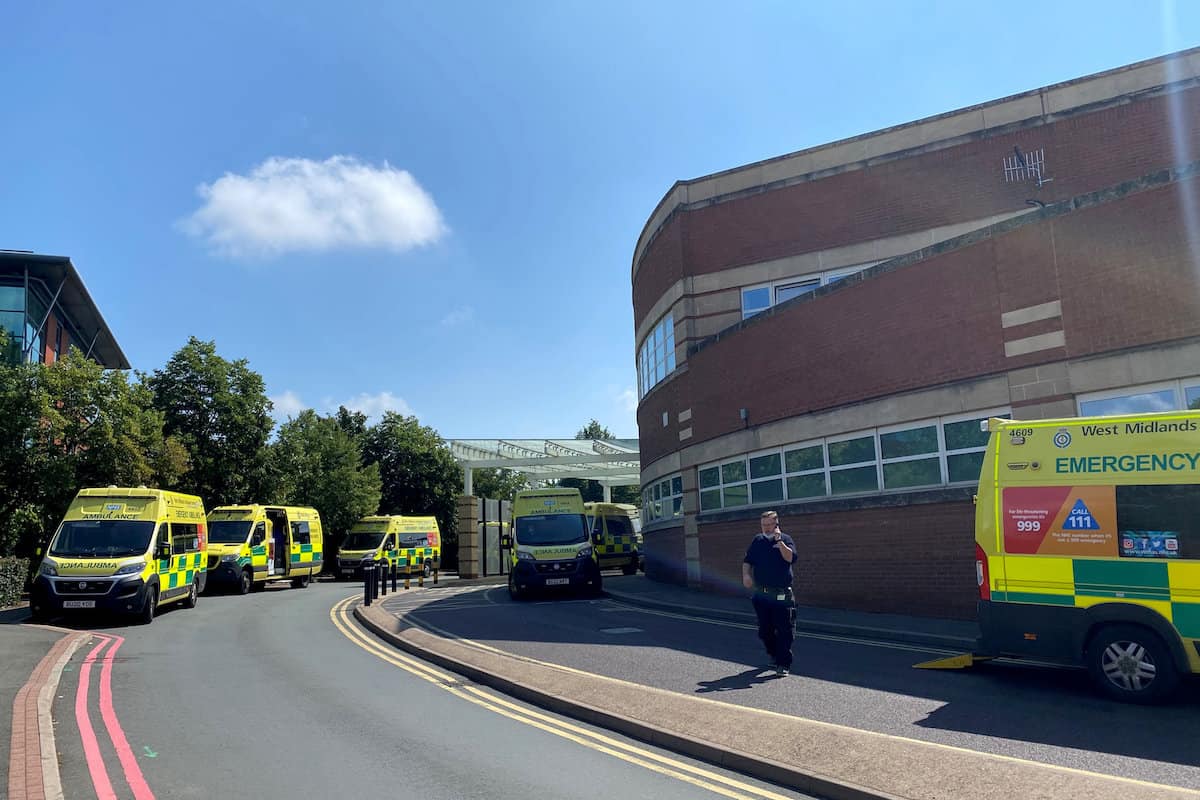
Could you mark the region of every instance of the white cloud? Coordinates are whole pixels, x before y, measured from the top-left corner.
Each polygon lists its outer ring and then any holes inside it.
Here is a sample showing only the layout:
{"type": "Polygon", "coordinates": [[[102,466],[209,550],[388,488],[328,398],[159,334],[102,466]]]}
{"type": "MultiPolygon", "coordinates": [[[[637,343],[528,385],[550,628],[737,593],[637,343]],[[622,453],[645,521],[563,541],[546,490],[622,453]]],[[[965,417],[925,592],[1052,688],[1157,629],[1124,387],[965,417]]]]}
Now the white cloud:
{"type": "Polygon", "coordinates": [[[407,416],[418,416],[403,398],[397,396],[388,391],[384,391],[374,395],[363,393],[343,402],[329,405],[334,409],[341,405],[352,411],[358,411],[364,414],[373,422],[378,420],[384,412],[391,411],[407,416]]]}
{"type": "Polygon", "coordinates": [[[290,252],[330,250],[339,247],[385,248],[396,252],[434,243],[448,230],[433,199],[407,171],[395,169],[385,162],[379,168],[350,156],[334,156],[322,162],[301,158],[270,157],[245,175],[228,173],[210,184],[202,184],[196,189],[204,204],[178,225],[184,232],[207,241],[216,251],[229,256],[270,256],[290,252]]]}
{"type": "Polygon", "coordinates": [[[469,322],[474,318],[474,308],[470,306],[464,306],[452,310],[441,319],[440,325],[450,327],[469,322]]]}
{"type": "Polygon", "coordinates": [[[295,392],[288,390],[280,394],[269,398],[273,405],[273,416],[280,421],[284,421],[297,415],[308,407],[295,392]]]}

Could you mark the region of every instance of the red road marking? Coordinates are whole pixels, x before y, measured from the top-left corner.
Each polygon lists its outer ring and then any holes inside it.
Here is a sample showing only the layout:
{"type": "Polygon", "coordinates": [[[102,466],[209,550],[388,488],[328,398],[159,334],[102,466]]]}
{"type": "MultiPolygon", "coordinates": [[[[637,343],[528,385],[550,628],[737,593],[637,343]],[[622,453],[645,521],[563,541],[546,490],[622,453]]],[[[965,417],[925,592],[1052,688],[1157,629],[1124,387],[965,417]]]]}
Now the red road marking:
{"type": "Polygon", "coordinates": [[[99,800],[117,800],[101,755],[99,744],[90,721],[87,706],[91,667],[98,652],[114,640],[107,637],[98,637],[102,640],[85,658],[80,668],[75,710],[77,725],[79,729],[91,778],[99,800]]]}
{"type": "Polygon", "coordinates": [[[8,781],[8,797],[12,800],[42,800],[45,789],[42,762],[43,757],[38,702],[39,694],[46,685],[56,663],[66,649],[82,636],[78,634],[68,634],[57,641],[39,663],[24,686],[19,690],[13,702],[8,781]]]}
{"type": "Polygon", "coordinates": [[[114,644],[104,656],[100,682],[100,700],[102,716],[110,738],[119,758],[127,781],[132,789],[135,800],[155,800],[155,796],[150,789],[138,764],[114,710],[111,686],[111,677],[114,655],[124,642],[123,637],[117,636],[114,644]]]}

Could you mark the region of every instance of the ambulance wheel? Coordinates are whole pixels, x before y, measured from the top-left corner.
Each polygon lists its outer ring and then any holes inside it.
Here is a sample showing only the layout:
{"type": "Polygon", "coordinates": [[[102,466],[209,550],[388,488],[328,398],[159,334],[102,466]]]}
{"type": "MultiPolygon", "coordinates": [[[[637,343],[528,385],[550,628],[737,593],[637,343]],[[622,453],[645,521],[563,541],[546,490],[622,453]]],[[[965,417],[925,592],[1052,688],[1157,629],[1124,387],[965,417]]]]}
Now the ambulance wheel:
{"type": "Polygon", "coordinates": [[[1173,693],[1179,684],[1180,677],[1170,651],[1160,637],[1147,628],[1136,625],[1117,624],[1104,627],[1093,635],[1086,650],[1086,661],[1090,676],[1101,692],[1118,701],[1148,704],[1163,701],[1173,693]]]}
{"type": "Polygon", "coordinates": [[[299,589],[307,588],[310,582],[310,576],[307,575],[295,578],[291,582],[292,587],[299,589]]]}
{"type": "Polygon", "coordinates": [[[517,601],[524,599],[525,594],[516,584],[514,576],[510,573],[508,581],[508,590],[511,599],[517,601]]]}
{"type": "Polygon", "coordinates": [[[145,603],[138,617],[141,624],[148,625],[152,623],[155,617],[157,603],[158,601],[158,591],[157,587],[152,587],[147,591],[145,603]]]}
{"type": "Polygon", "coordinates": [[[432,574],[432,561],[426,560],[423,564],[423,571],[424,577],[429,578],[432,574]]]}
{"type": "Polygon", "coordinates": [[[242,595],[248,594],[253,589],[253,581],[252,576],[249,570],[243,570],[240,574],[238,586],[238,593],[242,595]]]}
{"type": "Polygon", "coordinates": [[[196,607],[199,589],[197,580],[193,580],[188,593],[183,603],[184,608],[191,609],[196,607]]]}

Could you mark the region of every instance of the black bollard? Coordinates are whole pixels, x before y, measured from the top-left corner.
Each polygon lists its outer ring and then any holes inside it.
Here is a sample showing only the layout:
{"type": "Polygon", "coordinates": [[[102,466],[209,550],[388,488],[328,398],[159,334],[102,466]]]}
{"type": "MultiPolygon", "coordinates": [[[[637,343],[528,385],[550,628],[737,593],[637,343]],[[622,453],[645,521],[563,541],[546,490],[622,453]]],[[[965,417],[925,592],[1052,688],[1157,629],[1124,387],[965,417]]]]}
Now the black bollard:
{"type": "Polygon", "coordinates": [[[381,586],[381,596],[386,596],[388,591],[387,580],[387,573],[391,563],[385,561],[380,565],[381,569],[381,578],[380,582],[381,586]]]}
{"type": "Polygon", "coordinates": [[[371,586],[371,570],[363,570],[364,585],[364,606],[370,606],[372,601],[371,586]]]}
{"type": "Polygon", "coordinates": [[[391,565],[391,572],[392,592],[394,593],[398,591],[398,563],[391,565]]]}

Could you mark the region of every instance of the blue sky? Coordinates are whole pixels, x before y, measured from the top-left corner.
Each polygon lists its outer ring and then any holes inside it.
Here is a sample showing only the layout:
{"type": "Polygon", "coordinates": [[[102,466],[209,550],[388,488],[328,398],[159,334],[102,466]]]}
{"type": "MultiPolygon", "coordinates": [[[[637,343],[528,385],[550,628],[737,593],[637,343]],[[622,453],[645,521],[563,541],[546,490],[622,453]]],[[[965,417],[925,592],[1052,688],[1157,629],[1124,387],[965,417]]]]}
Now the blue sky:
{"type": "Polygon", "coordinates": [[[621,436],[636,436],[630,261],[637,236],[657,202],[677,179],[690,178],[1200,44],[1200,5],[1085,2],[1052,4],[713,2],[314,3],[283,2],[180,4],[51,2],[11,6],[0,13],[6,33],[0,66],[6,113],[0,131],[0,247],[71,256],[135,369],[158,369],[191,335],[215,341],[222,356],[247,359],[264,377],[281,416],[301,406],[328,412],[345,403],[376,415],[384,407],[415,414],[446,437],[568,437],[593,417],[621,436]]]}

